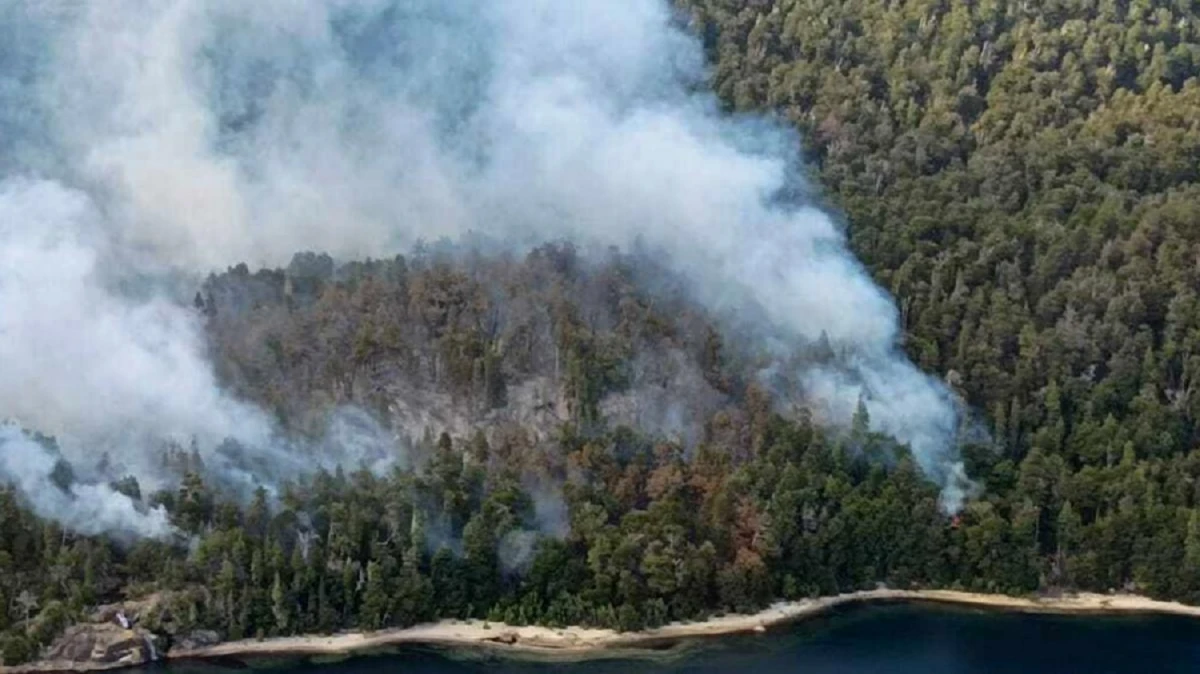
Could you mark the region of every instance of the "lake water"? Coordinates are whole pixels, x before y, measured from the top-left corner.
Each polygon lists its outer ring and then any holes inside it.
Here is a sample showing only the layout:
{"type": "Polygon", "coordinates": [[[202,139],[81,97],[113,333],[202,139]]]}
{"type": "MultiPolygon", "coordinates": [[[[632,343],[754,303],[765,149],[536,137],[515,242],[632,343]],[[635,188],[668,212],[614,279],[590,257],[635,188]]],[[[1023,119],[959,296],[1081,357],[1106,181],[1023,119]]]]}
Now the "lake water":
{"type": "MultiPolygon", "coordinates": [[[[430,649],[408,649],[329,662],[256,661],[249,665],[280,674],[468,674],[484,672],[510,674],[542,674],[559,671],[568,674],[716,674],[748,672],[755,674],[803,673],[808,674],[961,674],[990,673],[1037,674],[1154,672],[1159,673],[1200,673],[1200,620],[1160,616],[1079,617],[1029,615],[960,608],[897,604],[848,607],[824,616],[757,635],[734,636],[701,641],[643,658],[593,661],[574,664],[523,662],[483,655],[430,649]]],[[[168,674],[211,674],[229,669],[207,665],[170,664],[148,670],[168,674]]]]}

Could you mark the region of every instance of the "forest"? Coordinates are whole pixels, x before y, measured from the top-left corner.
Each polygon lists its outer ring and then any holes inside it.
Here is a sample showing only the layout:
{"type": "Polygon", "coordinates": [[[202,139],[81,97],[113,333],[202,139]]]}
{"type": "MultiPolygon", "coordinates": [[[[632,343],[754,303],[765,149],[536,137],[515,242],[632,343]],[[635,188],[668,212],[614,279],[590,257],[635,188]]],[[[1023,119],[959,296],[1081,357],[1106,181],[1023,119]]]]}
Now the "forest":
{"type": "Polygon", "coordinates": [[[921,474],[906,448],[869,431],[864,409],[849,429],[832,429],[778,403],[778,392],[755,375],[766,363],[742,334],[689,301],[683,284],[633,252],[593,260],[558,242],[522,255],[482,255],[430,247],[399,258],[338,264],[322,254],[302,253],[285,269],[234,268],[209,278],[195,295],[222,383],[299,432],[317,436],[330,411],[353,405],[399,429],[419,420],[442,431],[401,439],[403,460],[385,472],[346,467],[250,494],[236,493],[186,447],[164,447],[164,464],[179,475],[178,487],[144,494],[132,477],[114,486],[150,507],[162,505],[189,543],[80,536],[31,514],[15,491],[0,489],[0,655],[6,665],[28,661],[91,606],[123,598],[162,597],[143,623],[168,636],[208,628],[229,639],[400,626],[446,617],[632,630],[792,599],[874,587],[943,587],[1016,594],[1067,590],[1124,591],[1200,604],[1200,455],[1195,421],[1200,409],[1200,100],[1200,2],[1125,1],[677,0],[681,14],[704,41],[717,94],[729,111],[771,113],[799,130],[812,181],[845,223],[853,250],[901,306],[906,350],[923,370],[946,380],[985,426],[989,440],[962,447],[968,474],[982,487],[955,519],[938,510],[938,488],[921,474]]]}

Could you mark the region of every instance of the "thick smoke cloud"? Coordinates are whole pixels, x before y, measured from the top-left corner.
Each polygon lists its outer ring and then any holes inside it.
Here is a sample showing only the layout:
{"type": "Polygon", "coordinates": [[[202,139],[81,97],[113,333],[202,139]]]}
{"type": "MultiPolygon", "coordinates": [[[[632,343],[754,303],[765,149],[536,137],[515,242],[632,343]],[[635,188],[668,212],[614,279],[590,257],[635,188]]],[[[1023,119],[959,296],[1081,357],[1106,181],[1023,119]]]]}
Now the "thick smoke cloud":
{"type": "MultiPolygon", "coordinates": [[[[386,461],[379,453],[388,441],[376,424],[354,409],[335,412],[323,443],[300,443],[277,437],[272,421],[259,409],[222,393],[207,360],[199,318],[166,294],[161,284],[120,270],[120,254],[104,229],[105,223],[85,193],[45,180],[11,179],[0,183],[0,415],[27,427],[60,435],[65,457],[88,471],[103,461],[110,476],[135,475],[151,489],[162,476],[161,452],[170,442],[179,447],[195,445],[205,463],[225,481],[225,486],[246,493],[262,482],[266,468],[276,478],[295,477],[320,465],[386,461]]],[[[14,480],[41,513],[90,532],[112,529],[165,536],[161,512],[135,510],[128,499],[111,490],[80,484],[71,499],[63,491],[35,488],[57,460],[11,434],[11,427],[0,445],[0,476],[14,480]],[[79,517],[95,510],[105,516],[86,520],[79,517]]]]}
{"type": "Polygon", "coordinates": [[[201,329],[193,315],[150,287],[147,296],[135,300],[113,286],[117,281],[102,265],[111,242],[104,240],[100,218],[85,194],[53,182],[12,180],[0,184],[0,378],[0,407],[4,414],[43,429],[64,429],[95,441],[127,439],[132,432],[149,438],[186,440],[195,434],[207,446],[233,435],[263,445],[271,427],[258,410],[222,395],[205,360],[201,329]]]}
{"type": "MultiPolygon", "coordinates": [[[[780,203],[779,195],[796,193],[797,141],[791,134],[760,120],[723,117],[704,86],[701,48],[661,0],[111,0],[100,2],[0,0],[0,101],[0,407],[0,415],[60,437],[71,458],[108,453],[132,471],[145,470],[161,438],[196,438],[211,458],[225,456],[235,479],[253,480],[253,465],[305,467],[309,460],[281,447],[265,414],[222,393],[206,361],[199,325],[162,280],[235,264],[282,264],[297,250],[324,250],[341,259],[405,252],[417,240],[480,234],[517,245],[566,238],[586,247],[641,246],[664,251],[671,266],[693,280],[697,298],[728,316],[754,306],[757,333],[795,344],[827,339],[839,358],[796,375],[805,396],[833,423],[847,422],[864,399],[873,427],[911,445],[923,469],[943,484],[946,507],[957,509],[965,482],[954,452],[957,415],[945,386],[921,373],[899,352],[897,309],[848,252],[834,220],[812,206],[780,203]],[[236,462],[213,448],[233,437],[251,459],[236,462]]],[[[136,512],[108,527],[147,530],[136,512]]]]}

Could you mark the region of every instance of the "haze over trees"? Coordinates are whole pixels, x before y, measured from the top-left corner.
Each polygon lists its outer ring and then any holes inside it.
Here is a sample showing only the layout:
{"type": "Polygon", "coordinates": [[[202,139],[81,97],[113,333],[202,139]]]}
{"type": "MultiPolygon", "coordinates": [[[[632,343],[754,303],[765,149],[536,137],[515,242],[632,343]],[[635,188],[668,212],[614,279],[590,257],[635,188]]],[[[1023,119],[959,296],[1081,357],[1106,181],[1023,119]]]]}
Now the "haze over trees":
{"type": "Polygon", "coordinates": [[[397,426],[417,418],[446,432],[402,440],[410,470],[328,472],[270,493],[235,494],[182,446],[163,454],[180,477],[178,488],[145,494],[134,479],[113,486],[147,505],[161,504],[193,547],[79,536],[30,514],[14,491],[0,491],[0,638],[5,664],[27,660],[90,605],[162,591],[149,624],[172,635],[212,627],[226,639],[402,625],[443,617],[638,628],[786,599],[872,587],[876,583],[1017,593],[1052,589],[1125,590],[1200,603],[1200,460],[1195,429],[1200,407],[1200,188],[1196,186],[1200,145],[1200,7],[1191,2],[847,2],[680,0],[711,54],[717,93],[732,111],[774,111],[801,129],[816,183],[845,215],[854,250],[901,304],[908,352],[926,371],[944,377],[977,413],[991,440],[964,447],[968,472],[982,487],[956,523],[937,510],[938,488],[925,480],[904,448],[869,431],[862,415],[848,432],[828,431],[801,414],[780,415],[776,391],[756,374],[765,362],[731,329],[689,302],[671,277],[636,255],[584,261],[568,246],[548,245],[520,259],[423,250],[406,257],[341,265],[317,254],[300,255],[288,269],[251,271],[243,265],[209,280],[196,295],[223,383],[238,394],[268,407],[296,432],[316,434],[330,411],[352,403],[397,426]]]}

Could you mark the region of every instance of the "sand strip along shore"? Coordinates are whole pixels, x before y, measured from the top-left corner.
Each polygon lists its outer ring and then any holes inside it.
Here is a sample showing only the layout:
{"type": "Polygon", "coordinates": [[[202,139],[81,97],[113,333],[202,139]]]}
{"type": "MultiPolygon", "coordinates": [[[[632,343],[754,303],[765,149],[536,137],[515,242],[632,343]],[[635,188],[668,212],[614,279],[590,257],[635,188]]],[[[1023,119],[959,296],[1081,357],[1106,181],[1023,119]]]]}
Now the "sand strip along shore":
{"type": "Polygon", "coordinates": [[[1101,614],[1132,613],[1158,613],[1200,617],[1200,607],[1155,600],[1135,595],[1071,594],[1052,598],[1026,598],[943,590],[901,590],[879,589],[779,604],[752,615],[728,615],[694,623],[674,623],[645,631],[621,633],[609,629],[528,627],[517,627],[482,621],[450,621],[371,633],[348,633],[329,636],[309,636],[228,642],[192,651],[171,650],[169,658],[204,658],[263,655],[319,655],[342,654],[394,645],[411,644],[493,648],[531,653],[553,653],[578,656],[628,650],[687,639],[758,631],[818,614],[837,606],[860,602],[899,601],[948,603],[1027,612],[1101,614]]]}
{"type": "MultiPolygon", "coordinates": [[[[1153,613],[1200,617],[1200,607],[1126,594],[1109,595],[1089,593],[1069,594],[1053,597],[1018,597],[945,590],[905,590],[879,589],[777,604],[753,615],[727,615],[693,623],[672,623],[656,629],[622,633],[613,630],[584,628],[518,627],[478,620],[464,621],[453,620],[368,633],[350,633],[233,641],[193,650],[173,649],[165,655],[165,660],[230,658],[264,656],[302,656],[341,655],[400,645],[427,645],[461,648],[483,648],[525,656],[548,657],[563,661],[615,657],[643,652],[650,648],[692,639],[753,632],[815,616],[839,606],[857,603],[888,601],[945,603],[1032,613],[1081,614],[1153,613]]],[[[12,668],[0,667],[2,673],[77,671],[112,668],[75,663],[39,662],[12,668]]]]}

